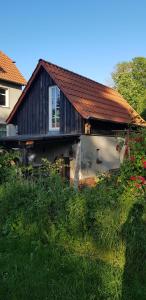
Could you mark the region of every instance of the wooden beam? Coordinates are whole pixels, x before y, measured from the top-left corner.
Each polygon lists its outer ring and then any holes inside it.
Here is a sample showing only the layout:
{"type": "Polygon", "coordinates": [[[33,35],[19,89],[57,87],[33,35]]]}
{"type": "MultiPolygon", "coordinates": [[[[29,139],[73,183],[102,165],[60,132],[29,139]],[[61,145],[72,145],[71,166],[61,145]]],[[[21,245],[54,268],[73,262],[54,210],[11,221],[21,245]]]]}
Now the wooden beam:
{"type": "Polygon", "coordinates": [[[75,170],[74,179],[74,183],[73,185],[75,189],[78,189],[79,183],[79,176],[81,161],[81,141],[79,141],[77,145],[76,157],[75,164],[75,170]]]}

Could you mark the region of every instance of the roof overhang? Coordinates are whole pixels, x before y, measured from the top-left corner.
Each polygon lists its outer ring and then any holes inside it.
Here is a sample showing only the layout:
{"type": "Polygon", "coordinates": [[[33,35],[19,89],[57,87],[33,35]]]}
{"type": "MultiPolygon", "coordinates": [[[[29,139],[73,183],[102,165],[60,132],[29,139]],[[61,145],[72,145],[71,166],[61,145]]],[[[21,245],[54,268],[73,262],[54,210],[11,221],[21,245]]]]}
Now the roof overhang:
{"type": "Polygon", "coordinates": [[[26,86],[27,84],[27,82],[23,83],[21,82],[8,79],[5,79],[0,77],[0,81],[5,83],[9,83],[14,84],[18,86],[26,86]]]}
{"type": "Polygon", "coordinates": [[[117,123],[123,125],[125,124],[126,125],[130,127],[130,126],[143,127],[145,128],[146,126],[146,122],[140,124],[139,122],[139,124],[132,122],[128,124],[129,123],[125,123],[118,121],[119,122],[112,120],[113,121],[109,120],[105,120],[98,118],[90,116],[88,116],[87,120],[90,120],[88,121],[93,120],[97,121],[106,122],[104,121],[111,123],[115,123],[116,124],[117,123]]]}
{"type": "Polygon", "coordinates": [[[27,145],[31,144],[44,142],[51,143],[59,143],[71,141],[78,141],[80,134],[57,134],[47,135],[43,134],[45,135],[18,135],[14,136],[2,137],[0,139],[0,146],[4,146],[7,147],[12,146],[10,147],[17,146],[19,147],[23,145],[27,145]]]}
{"type": "Polygon", "coordinates": [[[41,62],[40,60],[36,68],[32,74],[32,75],[29,80],[22,93],[15,105],[13,109],[8,117],[6,121],[8,125],[9,124],[10,124],[18,108],[23,100],[24,97],[29,89],[29,88],[31,85],[35,77],[39,71],[42,66],[41,62]]]}

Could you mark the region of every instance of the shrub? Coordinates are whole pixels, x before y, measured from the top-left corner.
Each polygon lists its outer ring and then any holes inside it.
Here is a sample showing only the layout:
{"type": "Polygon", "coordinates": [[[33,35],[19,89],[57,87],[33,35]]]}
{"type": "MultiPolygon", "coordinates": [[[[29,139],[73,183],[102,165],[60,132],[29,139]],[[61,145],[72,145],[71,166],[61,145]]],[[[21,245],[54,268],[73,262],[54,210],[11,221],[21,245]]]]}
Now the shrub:
{"type": "Polygon", "coordinates": [[[10,177],[16,176],[16,164],[15,162],[18,158],[18,154],[14,153],[13,151],[9,152],[1,148],[0,149],[0,184],[5,183],[5,182],[10,181],[10,177]]]}
{"type": "Polygon", "coordinates": [[[127,185],[127,184],[132,187],[133,187],[133,191],[134,193],[136,189],[141,189],[145,194],[146,178],[146,129],[142,129],[137,133],[135,133],[131,134],[127,141],[129,150],[129,155],[127,155],[123,164],[121,167],[121,171],[120,178],[122,184],[127,185]]]}

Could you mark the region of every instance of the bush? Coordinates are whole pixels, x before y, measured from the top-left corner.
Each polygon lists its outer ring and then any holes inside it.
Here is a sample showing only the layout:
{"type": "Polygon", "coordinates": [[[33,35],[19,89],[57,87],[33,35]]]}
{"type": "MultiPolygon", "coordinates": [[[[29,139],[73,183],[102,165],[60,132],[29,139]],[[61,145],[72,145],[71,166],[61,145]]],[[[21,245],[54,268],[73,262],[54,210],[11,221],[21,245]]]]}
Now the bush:
{"type": "Polygon", "coordinates": [[[0,148],[0,184],[4,183],[11,180],[10,178],[16,175],[16,165],[15,161],[18,159],[18,155],[16,155],[13,151],[9,152],[5,151],[4,149],[0,148]]]}

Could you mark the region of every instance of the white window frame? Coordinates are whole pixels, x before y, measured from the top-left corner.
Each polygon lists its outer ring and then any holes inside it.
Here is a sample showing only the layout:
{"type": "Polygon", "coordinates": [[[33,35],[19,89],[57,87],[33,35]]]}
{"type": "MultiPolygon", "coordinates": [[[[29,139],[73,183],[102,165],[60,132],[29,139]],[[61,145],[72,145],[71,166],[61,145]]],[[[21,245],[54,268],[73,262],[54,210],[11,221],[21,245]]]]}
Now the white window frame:
{"type": "Polygon", "coordinates": [[[60,127],[52,127],[52,89],[55,88],[59,90],[59,94],[60,92],[59,88],[55,85],[54,85],[50,87],[49,88],[49,131],[59,131],[60,129],[60,127]]]}
{"type": "Polygon", "coordinates": [[[0,105],[0,107],[5,107],[3,108],[9,107],[9,92],[8,88],[1,86],[0,85],[0,89],[6,90],[5,91],[5,105],[0,105]]]}

